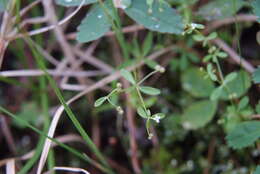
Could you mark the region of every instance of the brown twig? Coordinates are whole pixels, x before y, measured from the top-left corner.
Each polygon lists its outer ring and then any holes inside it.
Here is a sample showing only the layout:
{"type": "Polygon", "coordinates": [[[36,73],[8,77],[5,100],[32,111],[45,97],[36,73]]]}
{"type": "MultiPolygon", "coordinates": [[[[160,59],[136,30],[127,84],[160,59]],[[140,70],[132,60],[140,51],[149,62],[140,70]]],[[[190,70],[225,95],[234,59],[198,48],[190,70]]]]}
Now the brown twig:
{"type": "Polygon", "coordinates": [[[220,39],[215,39],[211,41],[213,42],[212,43],[216,45],[228,54],[233,61],[234,62],[237,64],[242,66],[245,70],[251,73],[255,71],[255,68],[247,61],[245,59],[241,57],[230,47],[222,40],[220,39]]]}
{"type": "Polygon", "coordinates": [[[238,22],[253,22],[257,21],[257,16],[252,15],[248,15],[242,14],[240,15],[239,15],[232,17],[219,20],[214,21],[206,25],[205,30],[203,32],[204,34],[208,34],[209,33],[213,30],[223,26],[224,25],[226,25],[238,22]]]}

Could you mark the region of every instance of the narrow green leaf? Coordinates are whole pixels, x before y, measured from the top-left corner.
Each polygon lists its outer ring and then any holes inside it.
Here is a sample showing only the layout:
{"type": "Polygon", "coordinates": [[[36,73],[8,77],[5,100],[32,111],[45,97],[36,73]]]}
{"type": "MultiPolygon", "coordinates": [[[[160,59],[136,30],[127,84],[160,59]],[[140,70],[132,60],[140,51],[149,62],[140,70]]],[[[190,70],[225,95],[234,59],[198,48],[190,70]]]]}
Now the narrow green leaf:
{"type": "Polygon", "coordinates": [[[149,114],[145,112],[144,108],[142,107],[138,107],[137,110],[138,115],[144,118],[148,118],[149,116],[149,114]]]}
{"type": "Polygon", "coordinates": [[[215,32],[211,33],[208,37],[207,35],[207,40],[212,40],[216,38],[217,36],[217,34],[218,33],[215,32]]]}
{"type": "Polygon", "coordinates": [[[233,130],[229,132],[226,138],[227,142],[229,146],[235,149],[239,149],[252,145],[260,136],[260,122],[258,121],[247,121],[237,125],[233,130]]]}
{"type": "Polygon", "coordinates": [[[160,94],[160,90],[152,87],[146,86],[141,86],[140,89],[140,91],[146,94],[151,95],[159,95],[160,94]]]}
{"type": "MultiPolygon", "coordinates": [[[[109,31],[111,27],[111,24],[107,15],[104,11],[100,4],[95,4],[91,10],[90,10],[86,16],[82,21],[78,28],[77,36],[77,40],[82,43],[85,42],[89,42],[95,40],[96,40],[104,35],[105,35],[105,33],[109,31]]],[[[109,2],[111,1],[105,1],[104,5],[107,9],[111,9],[113,7],[112,6],[109,2]]]]}
{"type": "Polygon", "coordinates": [[[260,83],[260,65],[253,73],[253,80],[255,84],[256,84],[260,83]]]}
{"type": "Polygon", "coordinates": [[[94,104],[95,107],[98,107],[102,105],[107,99],[107,97],[102,97],[98,99],[97,99],[94,104]]]}
{"type": "Polygon", "coordinates": [[[216,81],[217,81],[217,77],[214,72],[213,67],[213,66],[210,62],[207,66],[207,72],[209,76],[211,79],[211,80],[216,81]]]}
{"type": "Polygon", "coordinates": [[[204,40],[205,38],[203,35],[199,34],[195,35],[193,35],[193,38],[194,40],[199,42],[204,40]]]}
{"type": "Polygon", "coordinates": [[[227,53],[223,52],[219,52],[218,55],[218,57],[222,58],[226,58],[228,56],[227,53]]]}
{"type": "Polygon", "coordinates": [[[230,82],[234,80],[237,76],[238,74],[235,72],[233,72],[229,74],[225,77],[223,84],[224,85],[225,85],[230,82]]]}
{"type": "Polygon", "coordinates": [[[165,0],[161,5],[159,1],[154,1],[151,9],[145,0],[132,0],[132,5],[128,8],[125,9],[126,14],[138,23],[149,29],[153,31],[156,31],[164,33],[169,33],[182,34],[184,26],[181,16],[173,9],[170,6],[165,0]],[[152,14],[148,12],[152,10],[152,14]]]}
{"type": "Polygon", "coordinates": [[[146,65],[152,69],[156,69],[155,68],[158,64],[158,63],[154,61],[149,59],[145,59],[144,61],[146,65]]]}
{"type": "MultiPolygon", "coordinates": [[[[84,0],[55,0],[55,2],[59,5],[66,6],[64,7],[79,6],[82,2],[84,0]]],[[[93,3],[97,2],[97,0],[85,0],[84,5],[92,4],[93,3]]]]}
{"type": "Polygon", "coordinates": [[[145,56],[151,51],[153,43],[153,36],[152,32],[149,32],[145,39],[143,44],[142,47],[143,56],[145,56]]]}
{"type": "Polygon", "coordinates": [[[134,78],[130,72],[124,69],[121,70],[121,75],[127,80],[133,84],[135,84],[136,83],[134,79],[134,78]]]}

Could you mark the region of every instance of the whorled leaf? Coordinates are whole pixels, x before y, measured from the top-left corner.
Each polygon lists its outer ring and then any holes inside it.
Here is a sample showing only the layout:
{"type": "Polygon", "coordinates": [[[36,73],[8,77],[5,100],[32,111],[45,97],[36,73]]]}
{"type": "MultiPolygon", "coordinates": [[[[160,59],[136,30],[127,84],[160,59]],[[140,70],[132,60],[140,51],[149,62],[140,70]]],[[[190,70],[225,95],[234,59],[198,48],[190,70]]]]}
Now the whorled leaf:
{"type": "Polygon", "coordinates": [[[246,147],[252,145],[260,136],[260,122],[258,121],[247,121],[237,125],[234,129],[229,132],[226,138],[227,142],[229,146],[235,149],[238,149],[246,147]]]}
{"type": "Polygon", "coordinates": [[[140,86],[140,91],[146,94],[151,95],[159,95],[160,94],[160,90],[152,87],[146,86],[140,86]]]}
{"type": "Polygon", "coordinates": [[[134,78],[131,73],[131,72],[128,71],[124,69],[123,68],[120,72],[123,77],[127,80],[133,84],[135,84],[136,83],[134,78]]]}
{"type": "MultiPolygon", "coordinates": [[[[82,2],[83,0],[55,0],[55,2],[59,5],[65,6],[66,7],[75,6],[79,6],[82,2]]],[[[97,0],[84,0],[84,6],[85,5],[91,4],[97,2],[97,0]]]]}
{"type": "Polygon", "coordinates": [[[97,99],[94,104],[95,107],[98,107],[102,105],[107,99],[107,97],[102,97],[98,99],[97,99]]]}
{"type": "Polygon", "coordinates": [[[133,0],[131,6],[125,9],[125,13],[136,22],[153,31],[156,31],[164,33],[169,33],[182,34],[184,26],[181,16],[173,9],[170,6],[166,1],[161,4],[160,5],[158,1],[154,1],[152,7],[152,11],[150,14],[149,11],[150,7],[149,6],[146,2],[145,0],[133,0]]]}
{"type": "Polygon", "coordinates": [[[149,115],[145,110],[143,107],[138,107],[137,110],[138,115],[144,118],[148,118],[149,116],[149,115]]]}

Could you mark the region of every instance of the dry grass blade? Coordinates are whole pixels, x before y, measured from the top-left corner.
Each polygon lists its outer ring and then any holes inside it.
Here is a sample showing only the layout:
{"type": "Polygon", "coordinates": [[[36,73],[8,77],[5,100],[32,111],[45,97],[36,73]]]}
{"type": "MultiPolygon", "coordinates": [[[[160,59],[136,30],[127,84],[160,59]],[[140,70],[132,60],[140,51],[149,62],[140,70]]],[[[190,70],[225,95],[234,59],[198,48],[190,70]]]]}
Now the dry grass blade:
{"type": "Polygon", "coordinates": [[[65,171],[74,172],[82,173],[87,174],[91,174],[89,172],[84,169],[78,168],[66,167],[60,166],[62,167],[55,167],[51,170],[47,172],[43,173],[46,174],[51,174],[52,171],[55,170],[65,171]]]}
{"type": "Polygon", "coordinates": [[[13,159],[9,159],[6,164],[6,174],[15,174],[15,159],[11,158],[13,159]]]}
{"type": "MultiPolygon", "coordinates": [[[[96,83],[92,85],[88,88],[71,98],[67,103],[67,105],[69,105],[73,102],[90,92],[96,89],[100,88],[105,85],[121,77],[120,71],[116,71],[116,72],[110,75],[96,83]]],[[[39,164],[37,171],[37,174],[41,174],[41,172],[43,168],[46,161],[51,144],[52,143],[50,139],[46,139],[44,145],[39,164]]],[[[52,138],[56,129],[58,122],[64,110],[64,106],[60,106],[55,113],[48,132],[48,136],[52,138]]],[[[172,46],[165,48],[156,52],[147,58],[151,59],[155,59],[164,54],[172,50],[173,50],[174,47],[172,46]]],[[[144,63],[142,60],[141,62],[135,65],[128,68],[126,69],[130,71],[131,71],[138,67],[142,66],[144,63]]]]}
{"type": "Polygon", "coordinates": [[[31,36],[43,33],[53,29],[58,25],[58,26],[62,25],[67,22],[74,16],[75,16],[82,7],[84,4],[85,0],[82,0],[81,4],[78,7],[78,8],[69,15],[57,23],[57,25],[52,25],[42,28],[31,31],[25,34],[19,34],[17,35],[13,38],[11,39],[15,39],[25,37],[29,35],[30,36],[31,36]]]}

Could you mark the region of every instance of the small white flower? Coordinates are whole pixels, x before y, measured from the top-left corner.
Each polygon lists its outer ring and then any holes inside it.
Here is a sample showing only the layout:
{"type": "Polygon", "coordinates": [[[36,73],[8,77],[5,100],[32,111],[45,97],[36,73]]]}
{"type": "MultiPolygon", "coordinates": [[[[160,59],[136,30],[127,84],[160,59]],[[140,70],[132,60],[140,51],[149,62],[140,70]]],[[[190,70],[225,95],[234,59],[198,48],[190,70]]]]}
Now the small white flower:
{"type": "Polygon", "coordinates": [[[160,122],[161,117],[157,115],[152,118],[152,119],[156,121],[157,123],[161,123],[160,122]]]}

